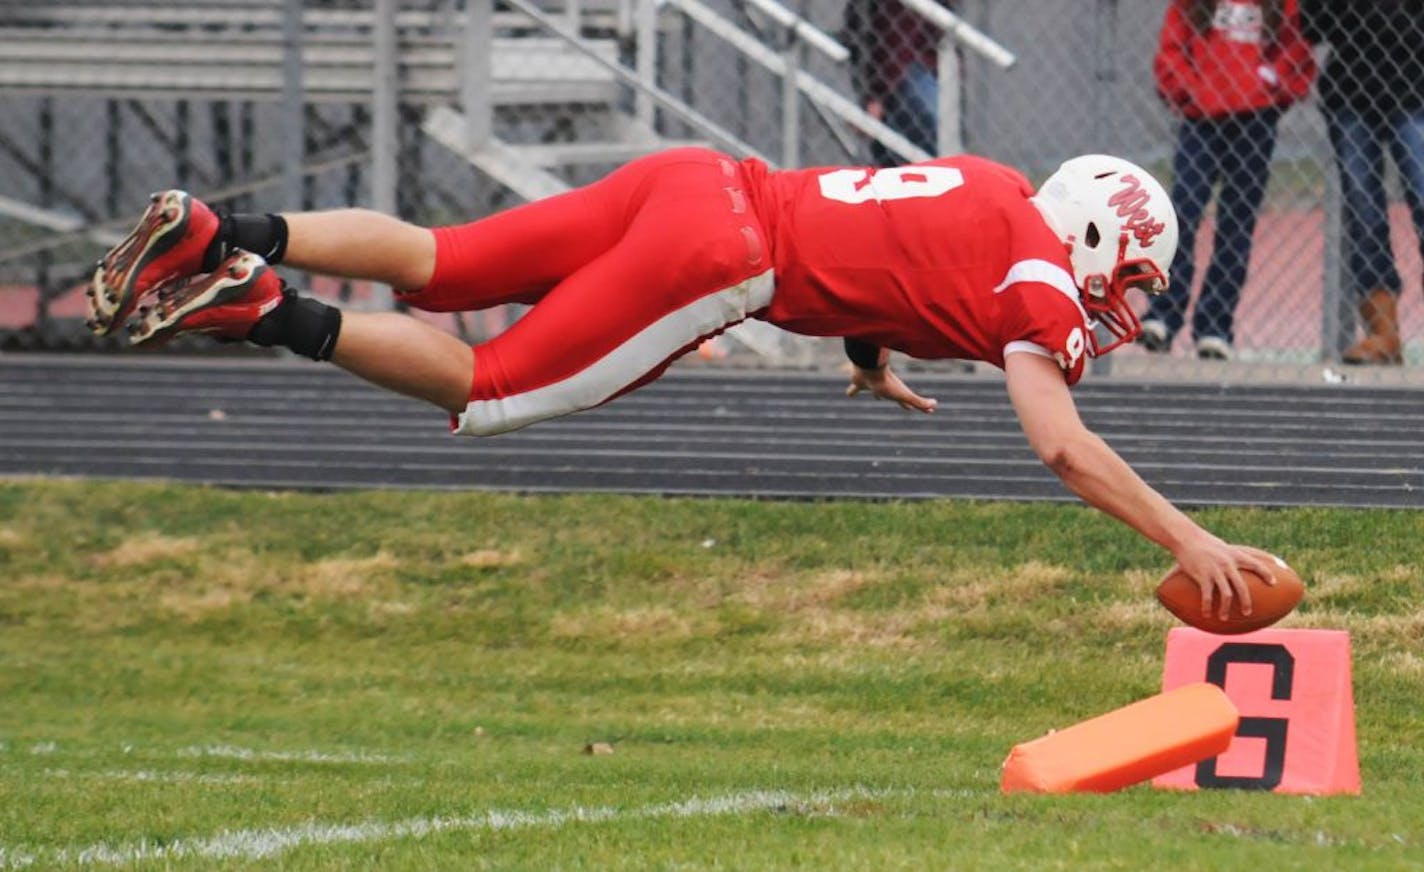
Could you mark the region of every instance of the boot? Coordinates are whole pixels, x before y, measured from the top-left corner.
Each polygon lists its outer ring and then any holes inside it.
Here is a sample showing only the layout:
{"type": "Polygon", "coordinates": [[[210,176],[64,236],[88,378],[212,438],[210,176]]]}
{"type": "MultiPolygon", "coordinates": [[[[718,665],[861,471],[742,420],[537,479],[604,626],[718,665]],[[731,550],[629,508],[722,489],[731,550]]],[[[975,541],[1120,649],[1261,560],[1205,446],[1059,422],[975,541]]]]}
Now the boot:
{"type": "Polygon", "coordinates": [[[1343,363],[1362,365],[1398,365],[1403,363],[1401,338],[1399,332],[1396,295],[1386,290],[1375,290],[1360,303],[1360,313],[1361,321],[1367,332],[1362,340],[1342,353],[1343,363]]]}

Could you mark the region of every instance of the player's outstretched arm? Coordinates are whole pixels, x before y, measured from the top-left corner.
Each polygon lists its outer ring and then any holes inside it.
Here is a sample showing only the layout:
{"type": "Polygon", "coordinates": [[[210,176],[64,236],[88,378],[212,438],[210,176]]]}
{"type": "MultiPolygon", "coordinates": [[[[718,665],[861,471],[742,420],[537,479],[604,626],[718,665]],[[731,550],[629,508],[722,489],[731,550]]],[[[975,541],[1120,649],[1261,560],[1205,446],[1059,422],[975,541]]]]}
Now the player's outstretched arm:
{"type": "Polygon", "coordinates": [[[1228,544],[1195,523],[1145,482],[1110,446],[1083,424],[1061,371],[1052,359],[1024,352],[1009,354],[1005,366],[1009,395],[1030,444],[1039,457],[1072,491],[1089,504],[1117,518],[1172,553],[1179,563],[1202,589],[1204,602],[1210,602],[1213,588],[1223,618],[1229,613],[1233,599],[1239,597],[1243,613],[1250,613],[1250,591],[1239,569],[1245,567],[1270,580],[1271,569],[1262,559],[1237,546],[1228,544]]]}

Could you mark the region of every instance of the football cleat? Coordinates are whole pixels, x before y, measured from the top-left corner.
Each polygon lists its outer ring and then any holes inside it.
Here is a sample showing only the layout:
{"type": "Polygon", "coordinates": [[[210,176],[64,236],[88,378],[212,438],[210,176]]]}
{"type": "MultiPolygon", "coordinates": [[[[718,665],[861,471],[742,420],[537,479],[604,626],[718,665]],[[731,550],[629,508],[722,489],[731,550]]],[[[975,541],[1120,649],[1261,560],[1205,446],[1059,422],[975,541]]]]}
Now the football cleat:
{"type": "Polygon", "coordinates": [[[246,339],[258,321],[284,301],[282,281],[260,256],[247,252],[237,252],[221,263],[212,273],[171,279],[151,289],[139,299],[128,324],[129,339],[135,344],[164,340],[188,333],[206,333],[221,339],[238,340],[246,339]]]}
{"type": "Polygon", "coordinates": [[[169,280],[193,275],[201,271],[205,253],[219,228],[219,218],[209,207],[179,189],[152,194],[149,206],[132,232],[98,262],[88,293],[89,329],[102,336],[111,333],[127,320],[140,298],[156,285],[169,280]]]}

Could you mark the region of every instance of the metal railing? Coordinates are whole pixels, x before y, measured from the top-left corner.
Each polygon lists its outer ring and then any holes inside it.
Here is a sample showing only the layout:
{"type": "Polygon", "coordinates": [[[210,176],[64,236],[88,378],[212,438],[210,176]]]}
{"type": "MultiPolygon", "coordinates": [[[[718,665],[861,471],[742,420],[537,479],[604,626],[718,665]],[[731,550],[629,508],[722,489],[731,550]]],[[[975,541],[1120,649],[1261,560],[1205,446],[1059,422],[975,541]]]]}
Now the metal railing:
{"type": "MultiPolygon", "coordinates": [[[[875,118],[852,84],[842,15],[852,0],[478,0],[50,0],[6,5],[0,25],[0,320],[0,333],[20,318],[71,317],[73,291],[107,240],[126,229],[147,191],[177,185],[211,198],[262,209],[370,205],[427,225],[468,220],[512,204],[518,172],[538,179],[534,194],[588,182],[643,150],[694,141],[788,165],[868,162],[870,145],[897,161],[964,149],[1013,165],[1037,182],[1073,154],[1101,150],[1133,159],[1171,186],[1183,120],[1157,96],[1152,64],[1168,1],[894,0],[864,4],[878,12],[901,3],[930,28],[938,113],[930,147],[889,114],[875,118]],[[470,145],[483,142],[512,168],[502,176],[469,159],[470,145]],[[15,299],[39,300],[34,314],[13,315],[15,299]]],[[[1357,338],[1360,302],[1352,275],[1352,219],[1328,128],[1337,112],[1313,92],[1283,112],[1239,305],[1237,359],[1253,372],[1323,369],[1357,338]]],[[[1382,180],[1400,281],[1399,316],[1409,363],[1424,359],[1419,251],[1401,177],[1387,155],[1382,180]]],[[[1162,356],[1129,347],[1113,354],[1123,373],[1167,371],[1214,377],[1185,334],[1162,356]]],[[[1201,219],[1197,276],[1207,271],[1215,207],[1201,219]]],[[[1334,5],[1301,1],[1353,22],[1378,3],[1334,5]]],[[[1348,36],[1315,46],[1325,63],[1351,50],[1348,36]]],[[[1377,60],[1377,64],[1409,67],[1417,51],[1377,60]]],[[[1365,104],[1392,100],[1387,89],[1366,93],[1365,104]]],[[[1404,17],[1416,15],[1411,4],[1385,4],[1404,17]]],[[[1409,368],[1371,371],[1387,379],[1409,368]]]]}

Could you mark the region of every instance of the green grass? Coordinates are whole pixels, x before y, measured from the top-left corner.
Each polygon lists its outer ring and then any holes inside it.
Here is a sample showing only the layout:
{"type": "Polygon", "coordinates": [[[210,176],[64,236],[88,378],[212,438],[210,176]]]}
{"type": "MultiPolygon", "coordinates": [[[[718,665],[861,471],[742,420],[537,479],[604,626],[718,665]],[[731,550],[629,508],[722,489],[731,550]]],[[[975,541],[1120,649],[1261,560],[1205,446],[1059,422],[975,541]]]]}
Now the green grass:
{"type": "Polygon", "coordinates": [[[1380,511],[1202,511],[1200,519],[1223,535],[1284,553],[1306,578],[1309,599],[1285,626],[1345,628],[1353,635],[1363,796],[1311,798],[1236,792],[1171,793],[1141,787],[1110,796],[1001,796],[997,769],[1011,745],[1156,692],[1169,617],[1150,596],[1168,557],[1109,519],[1081,507],[947,502],[888,504],[400,493],[276,494],[155,485],[26,481],[0,484],[0,869],[33,861],[33,869],[133,860],[138,868],[429,869],[1225,869],[1424,868],[1424,579],[1424,514],[1380,511]],[[611,742],[613,755],[584,755],[590,742],[611,742]]]}

